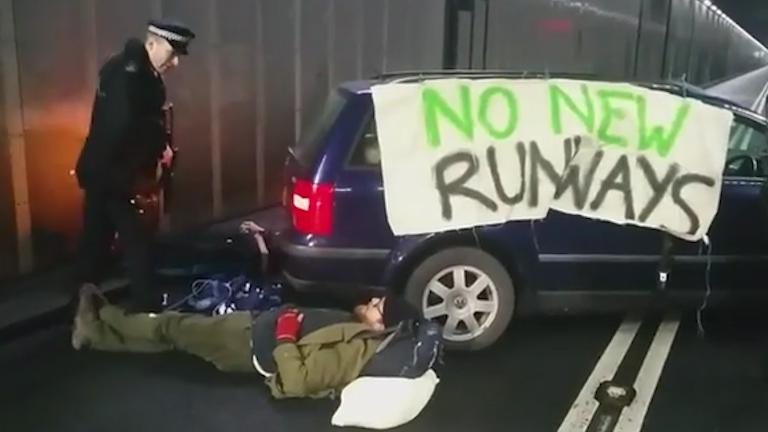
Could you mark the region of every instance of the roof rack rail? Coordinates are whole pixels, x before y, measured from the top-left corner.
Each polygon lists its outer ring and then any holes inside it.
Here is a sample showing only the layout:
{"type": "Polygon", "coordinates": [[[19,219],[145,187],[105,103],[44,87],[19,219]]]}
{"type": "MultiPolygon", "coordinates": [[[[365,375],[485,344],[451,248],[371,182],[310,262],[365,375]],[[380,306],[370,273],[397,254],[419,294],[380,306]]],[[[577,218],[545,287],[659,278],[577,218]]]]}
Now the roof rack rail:
{"type": "Polygon", "coordinates": [[[410,82],[433,78],[448,77],[465,77],[469,78],[486,77],[491,78],[495,77],[508,78],[542,78],[546,77],[561,78],[584,79],[597,79],[597,75],[590,73],[566,72],[538,71],[512,70],[466,70],[451,69],[447,70],[413,70],[384,73],[373,77],[373,79],[388,82],[410,82]]]}
{"type": "Polygon", "coordinates": [[[639,85],[654,90],[664,91],[678,96],[689,97],[699,100],[706,103],[731,110],[751,119],[752,120],[761,124],[766,124],[766,117],[762,114],[731,100],[708,93],[707,90],[692,84],[683,81],[675,80],[659,80],[661,81],[641,82],[631,82],[631,84],[639,85]]]}

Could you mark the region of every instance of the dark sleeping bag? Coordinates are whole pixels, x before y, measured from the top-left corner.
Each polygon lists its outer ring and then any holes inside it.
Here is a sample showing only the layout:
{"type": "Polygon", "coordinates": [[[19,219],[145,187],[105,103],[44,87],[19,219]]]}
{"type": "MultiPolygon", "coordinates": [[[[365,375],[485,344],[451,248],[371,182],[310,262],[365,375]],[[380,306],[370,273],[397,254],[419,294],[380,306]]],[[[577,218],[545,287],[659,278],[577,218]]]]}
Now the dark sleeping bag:
{"type": "Polygon", "coordinates": [[[376,353],[361,372],[361,376],[416,378],[420,377],[442,359],[443,344],[442,335],[442,328],[439,324],[424,320],[408,320],[400,323],[381,345],[376,353]]]}

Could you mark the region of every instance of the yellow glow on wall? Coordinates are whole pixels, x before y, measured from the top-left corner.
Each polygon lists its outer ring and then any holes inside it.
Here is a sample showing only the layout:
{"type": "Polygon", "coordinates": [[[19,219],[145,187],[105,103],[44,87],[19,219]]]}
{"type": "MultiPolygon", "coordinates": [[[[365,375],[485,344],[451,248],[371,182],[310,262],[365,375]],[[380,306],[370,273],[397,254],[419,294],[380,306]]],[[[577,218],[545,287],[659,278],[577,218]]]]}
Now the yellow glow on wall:
{"type": "Polygon", "coordinates": [[[25,132],[29,190],[33,231],[37,233],[51,234],[57,237],[62,236],[66,242],[63,246],[65,250],[72,250],[81,225],[81,195],[76,179],[72,174],[81,148],[86,135],[90,114],[90,99],[32,109],[25,107],[25,132]]]}

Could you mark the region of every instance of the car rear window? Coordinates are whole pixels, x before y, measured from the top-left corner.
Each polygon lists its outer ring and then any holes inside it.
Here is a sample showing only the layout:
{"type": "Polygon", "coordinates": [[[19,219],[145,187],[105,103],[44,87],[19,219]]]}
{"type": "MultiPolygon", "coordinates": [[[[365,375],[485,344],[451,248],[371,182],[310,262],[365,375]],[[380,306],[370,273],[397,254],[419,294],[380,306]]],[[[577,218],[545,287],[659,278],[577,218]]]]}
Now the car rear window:
{"type": "Polygon", "coordinates": [[[346,95],[340,91],[336,90],[330,94],[320,115],[311,121],[303,130],[300,139],[291,149],[293,155],[302,166],[311,166],[315,161],[325,141],[326,136],[338,117],[347,100],[346,95]]]}
{"type": "Polygon", "coordinates": [[[352,151],[349,160],[348,166],[352,168],[380,168],[381,159],[375,121],[372,117],[365,127],[358,141],[352,151]]]}

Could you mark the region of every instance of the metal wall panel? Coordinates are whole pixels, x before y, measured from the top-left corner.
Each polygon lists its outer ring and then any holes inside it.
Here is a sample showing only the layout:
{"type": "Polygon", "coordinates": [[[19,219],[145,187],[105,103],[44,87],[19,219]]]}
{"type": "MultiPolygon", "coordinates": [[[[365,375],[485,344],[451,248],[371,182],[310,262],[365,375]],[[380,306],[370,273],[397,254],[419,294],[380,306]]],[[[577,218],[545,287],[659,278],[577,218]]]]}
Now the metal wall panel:
{"type": "Polygon", "coordinates": [[[300,104],[297,108],[300,114],[300,121],[302,128],[306,127],[315,117],[319,115],[331,85],[330,71],[330,28],[332,21],[331,15],[333,11],[330,7],[328,0],[299,0],[300,18],[298,27],[300,36],[300,65],[296,68],[299,79],[300,104]]]}
{"type": "Polygon", "coordinates": [[[664,72],[662,78],[681,78],[688,75],[692,44],[692,38],[694,30],[694,13],[691,5],[696,0],[673,0],[672,4],[668,42],[664,72]]]}
{"type": "Polygon", "coordinates": [[[524,56],[513,41],[520,41],[525,35],[525,30],[517,25],[517,22],[511,21],[517,16],[516,11],[523,8],[510,2],[494,1],[489,4],[488,38],[487,47],[488,55],[486,66],[489,69],[513,69],[520,68],[521,60],[524,56]]]}
{"type": "Polygon", "coordinates": [[[361,49],[361,39],[363,15],[362,3],[358,0],[331,0],[327,1],[333,12],[333,23],[330,27],[332,31],[332,51],[331,56],[333,60],[331,81],[333,85],[346,81],[359,78],[361,66],[359,62],[361,49]]]}
{"type": "Polygon", "coordinates": [[[214,48],[211,44],[212,39],[209,17],[210,2],[206,0],[165,0],[163,7],[164,15],[180,18],[194,29],[198,37],[189,50],[191,55],[182,58],[180,67],[170,73],[166,79],[169,99],[175,104],[175,139],[180,151],[174,183],[175,190],[171,216],[172,225],[181,228],[199,223],[213,216],[213,176],[211,160],[211,88],[210,84],[211,66],[209,59],[214,48]]]}
{"type": "Polygon", "coordinates": [[[264,172],[266,180],[264,202],[276,203],[280,201],[282,188],[282,171],[286,149],[295,140],[295,92],[294,81],[295,77],[294,56],[286,54],[293,52],[295,40],[294,21],[295,17],[294,2],[269,0],[260,0],[263,17],[264,47],[263,58],[264,56],[265,103],[268,109],[265,113],[264,172]]]}
{"type": "Polygon", "coordinates": [[[698,29],[699,31],[697,37],[701,43],[701,51],[699,54],[699,66],[695,83],[706,83],[716,78],[712,74],[717,55],[715,39],[717,30],[713,19],[717,16],[712,11],[707,8],[702,13],[698,22],[699,26],[698,29]]]}
{"type": "Polygon", "coordinates": [[[17,46],[25,136],[27,174],[34,250],[38,265],[54,264],[66,255],[79,225],[80,194],[74,178],[70,175],[85,136],[93,90],[88,87],[89,78],[87,46],[87,28],[81,24],[86,13],[83,2],[76,0],[64,0],[53,2],[42,0],[14,1],[17,46]]]}
{"type": "Polygon", "coordinates": [[[706,34],[708,27],[706,18],[707,12],[707,8],[697,1],[694,5],[694,33],[692,47],[691,59],[688,78],[690,82],[697,83],[702,82],[707,67],[709,55],[707,45],[706,34]]]}
{"type": "MultiPolygon", "coordinates": [[[[5,118],[3,85],[0,85],[0,279],[14,274],[17,269],[17,249],[14,200],[11,179],[10,151],[5,118]]],[[[3,82],[2,56],[0,56],[0,83],[3,82]]]]}
{"type": "Polygon", "coordinates": [[[409,0],[388,0],[387,42],[385,47],[386,65],[386,71],[422,69],[434,69],[442,67],[443,53],[443,39],[445,23],[445,0],[422,0],[415,3],[409,0]]]}
{"type": "MultiPolygon", "coordinates": [[[[641,51],[637,53],[639,22],[638,16],[641,10],[641,2],[637,0],[624,0],[620,1],[606,0],[593,0],[586,4],[583,14],[589,19],[589,26],[585,28],[586,36],[583,43],[583,48],[579,49],[579,65],[591,63],[590,69],[599,76],[609,78],[625,78],[635,76],[635,64],[644,63],[649,54],[643,55],[642,49],[646,44],[640,44],[641,51]]],[[[652,24],[643,29],[653,35],[657,30],[652,24]]]]}
{"type": "Polygon", "coordinates": [[[719,16],[715,16],[713,22],[714,29],[713,34],[714,52],[720,54],[718,55],[714,56],[711,72],[710,70],[711,79],[715,79],[725,77],[727,74],[727,66],[728,58],[727,54],[730,43],[729,33],[725,22],[719,16]]]}
{"type": "Polygon", "coordinates": [[[766,64],[766,59],[754,56],[763,49],[751,41],[747,40],[738,32],[728,26],[728,31],[731,43],[728,50],[728,58],[727,77],[731,77],[745,73],[749,71],[754,70],[766,64]]]}
{"type": "Polygon", "coordinates": [[[501,0],[493,0],[489,4],[487,67],[518,70],[542,70],[593,73],[605,76],[624,76],[633,65],[639,0],[617,2],[608,0],[584,2],[577,2],[562,0],[547,2],[528,0],[512,2],[501,0]]]}
{"type": "Polygon", "coordinates": [[[715,80],[720,76],[716,75],[718,60],[724,56],[719,50],[719,42],[718,37],[719,35],[717,23],[717,15],[709,9],[705,15],[706,28],[705,47],[706,45],[707,58],[705,70],[703,72],[703,76],[699,83],[706,83],[715,80]]]}
{"type": "MultiPolygon", "coordinates": [[[[540,70],[575,72],[590,72],[605,78],[644,79],[658,79],[664,77],[684,77],[692,83],[699,84],[755,69],[766,61],[754,58],[754,51],[765,49],[755,45],[729,25],[701,2],[694,0],[554,0],[547,2],[532,0],[489,0],[490,12],[488,22],[487,67],[491,69],[540,70]]],[[[476,2],[476,12],[484,9],[485,2],[476,2]]]]}
{"type": "MultiPolygon", "coordinates": [[[[153,3],[161,0],[142,0],[118,1],[90,0],[93,4],[96,19],[95,28],[97,36],[95,42],[97,49],[97,59],[99,66],[112,54],[121,50],[127,38],[131,36],[141,38],[145,35],[147,21],[156,16],[153,12],[153,3]]],[[[87,21],[83,20],[83,25],[88,25],[87,21]]],[[[87,7],[87,1],[83,4],[87,7]]]]}
{"type": "Polygon", "coordinates": [[[223,206],[227,214],[243,213],[258,206],[258,176],[254,168],[257,164],[256,139],[257,98],[261,96],[256,90],[256,39],[253,35],[252,29],[256,13],[256,5],[250,0],[229,0],[218,3],[218,14],[219,22],[226,25],[219,25],[219,52],[220,88],[220,95],[222,182],[223,206]]]}
{"type": "Polygon", "coordinates": [[[666,25],[668,14],[668,9],[670,5],[669,0],[643,0],[642,3],[641,21],[642,23],[639,27],[639,31],[638,54],[636,60],[634,77],[643,80],[659,79],[663,74],[663,59],[664,48],[667,36],[666,25]]]}
{"type": "Polygon", "coordinates": [[[487,19],[489,15],[489,0],[483,0],[476,3],[473,26],[472,28],[473,34],[471,35],[472,39],[470,47],[472,53],[468,55],[473,69],[481,69],[485,68],[487,49],[486,51],[487,25],[488,27],[487,19]]]}
{"type": "Polygon", "coordinates": [[[692,23],[693,31],[690,43],[691,47],[687,73],[687,79],[692,82],[698,82],[699,73],[701,60],[700,59],[704,43],[703,42],[699,35],[701,32],[703,27],[702,22],[702,14],[705,8],[696,1],[694,1],[691,8],[693,12],[692,23]]]}
{"type": "Polygon", "coordinates": [[[741,43],[733,32],[730,32],[730,44],[728,52],[728,71],[726,75],[728,77],[735,76],[745,72],[751,68],[751,58],[753,50],[751,46],[741,43]],[[745,58],[750,59],[748,63],[745,58]]]}
{"type": "Polygon", "coordinates": [[[412,34],[414,25],[414,18],[416,14],[408,0],[388,0],[387,43],[385,49],[387,71],[403,70],[409,67],[414,68],[415,64],[411,62],[412,57],[417,45],[416,36],[412,34]]]}
{"type": "Polygon", "coordinates": [[[740,50],[738,42],[735,38],[731,33],[726,31],[727,43],[727,52],[725,61],[726,65],[726,69],[724,77],[728,77],[733,76],[738,73],[738,56],[741,50],[740,50]]]}
{"type": "Polygon", "coordinates": [[[362,66],[361,77],[371,77],[382,73],[384,68],[385,25],[387,2],[383,1],[362,1],[363,11],[362,31],[359,36],[362,40],[362,66]]]}
{"type": "Polygon", "coordinates": [[[418,50],[415,56],[412,60],[419,68],[439,68],[443,66],[445,22],[446,5],[444,0],[426,0],[419,3],[421,7],[417,12],[420,19],[415,22],[416,29],[415,33],[418,50]]]}
{"type": "Polygon", "coordinates": [[[551,3],[529,0],[511,2],[496,0],[489,3],[488,42],[487,68],[492,69],[531,70],[559,70],[566,64],[572,64],[576,57],[578,38],[574,34],[573,29],[553,29],[541,25],[547,21],[568,21],[570,16],[561,8],[555,9],[551,3]]]}
{"type": "Polygon", "coordinates": [[[458,12],[456,19],[457,20],[456,27],[457,38],[456,45],[456,51],[457,55],[456,60],[456,69],[471,69],[472,57],[472,37],[474,21],[473,16],[476,11],[462,10],[458,12]]]}

